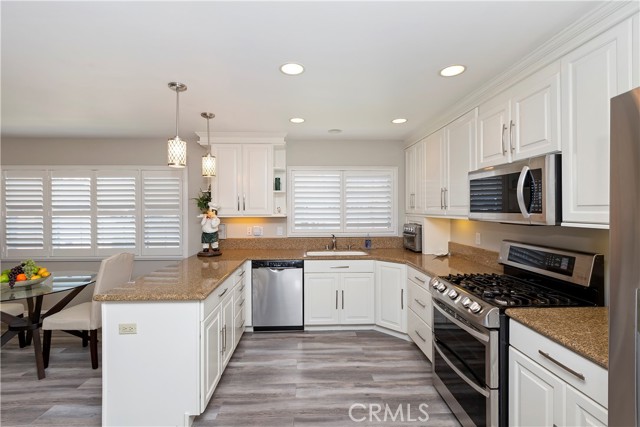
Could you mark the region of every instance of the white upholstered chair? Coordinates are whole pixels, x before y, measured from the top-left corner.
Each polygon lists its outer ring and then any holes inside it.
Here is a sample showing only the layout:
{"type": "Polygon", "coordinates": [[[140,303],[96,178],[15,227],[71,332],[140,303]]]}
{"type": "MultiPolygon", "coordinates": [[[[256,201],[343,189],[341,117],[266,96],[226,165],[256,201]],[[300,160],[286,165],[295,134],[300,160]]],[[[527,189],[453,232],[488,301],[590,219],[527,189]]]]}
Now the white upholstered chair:
{"type": "MultiPolygon", "coordinates": [[[[87,340],[89,341],[92,366],[93,370],[98,368],[97,336],[97,331],[101,326],[101,302],[91,301],[67,308],[44,319],[42,327],[44,331],[43,350],[44,367],[48,366],[50,351],[52,330],[61,330],[83,338],[83,346],[87,346],[87,340]]],[[[102,260],[97,277],[94,290],[94,295],[104,293],[113,288],[130,281],[133,267],[134,255],[130,253],[120,253],[102,260]]]]}
{"type": "MultiPolygon", "coordinates": [[[[5,302],[5,303],[0,304],[0,311],[8,314],[12,316],[20,317],[24,317],[25,310],[24,305],[20,303],[9,303],[5,302]]],[[[22,331],[18,333],[19,341],[19,347],[21,348],[25,347],[26,343],[25,338],[25,333],[26,332],[22,331]]],[[[11,335],[7,335],[8,337],[11,335]]]]}

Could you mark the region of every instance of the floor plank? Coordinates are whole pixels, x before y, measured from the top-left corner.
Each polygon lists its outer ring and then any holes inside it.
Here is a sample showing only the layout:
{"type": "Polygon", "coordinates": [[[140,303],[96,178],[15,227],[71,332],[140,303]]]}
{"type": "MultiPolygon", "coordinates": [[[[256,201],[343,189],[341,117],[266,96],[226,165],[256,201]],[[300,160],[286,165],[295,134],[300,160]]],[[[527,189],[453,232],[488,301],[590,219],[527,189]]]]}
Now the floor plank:
{"type": "MultiPolygon", "coordinates": [[[[414,344],[374,331],[341,332],[247,333],[242,338],[205,412],[194,420],[194,426],[360,426],[460,426],[433,387],[430,363],[414,344]],[[420,404],[427,404],[428,421],[408,420],[408,404],[413,420],[422,415],[418,409],[420,404]],[[367,420],[355,423],[348,415],[352,404],[363,405],[354,407],[352,417],[367,420]],[[378,420],[368,412],[370,408],[375,412],[376,407],[382,408],[378,420]],[[391,418],[401,406],[404,419],[391,418]],[[385,405],[389,407],[386,423],[382,421],[385,405]]],[[[16,338],[0,350],[0,426],[99,426],[101,422],[101,369],[93,370],[90,365],[89,348],[82,348],[80,339],[54,331],[49,369],[44,380],[37,380],[32,347],[19,349],[16,338]]]]}

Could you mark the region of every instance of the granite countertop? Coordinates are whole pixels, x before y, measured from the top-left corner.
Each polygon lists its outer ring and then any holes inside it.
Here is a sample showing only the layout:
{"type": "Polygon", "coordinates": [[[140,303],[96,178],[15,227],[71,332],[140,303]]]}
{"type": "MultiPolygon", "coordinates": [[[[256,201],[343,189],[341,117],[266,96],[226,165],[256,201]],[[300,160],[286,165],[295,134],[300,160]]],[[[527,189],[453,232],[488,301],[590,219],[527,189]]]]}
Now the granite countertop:
{"type": "Polygon", "coordinates": [[[247,260],[297,259],[310,260],[327,260],[338,259],[361,260],[376,260],[406,264],[431,276],[436,275],[442,276],[463,273],[502,273],[500,271],[472,261],[464,257],[454,255],[442,258],[395,248],[393,249],[372,249],[367,256],[305,257],[305,250],[299,249],[244,249],[224,250],[222,256],[209,258],[200,258],[195,255],[136,279],[134,282],[117,287],[103,294],[94,295],[94,301],[172,301],[203,300],[239,267],[247,260]]]}
{"type": "Polygon", "coordinates": [[[571,307],[569,308],[515,308],[506,310],[506,314],[513,319],[601,366],[608,370],[608,307],[571,307]]]}

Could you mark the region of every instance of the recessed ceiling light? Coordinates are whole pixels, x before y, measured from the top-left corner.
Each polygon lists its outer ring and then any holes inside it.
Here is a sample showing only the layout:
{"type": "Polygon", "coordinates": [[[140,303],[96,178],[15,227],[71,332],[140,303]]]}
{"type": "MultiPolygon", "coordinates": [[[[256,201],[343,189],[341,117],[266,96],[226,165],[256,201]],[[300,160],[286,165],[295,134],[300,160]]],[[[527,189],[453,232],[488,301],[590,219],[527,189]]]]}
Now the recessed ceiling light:
{"type": "Polygon", "coordinates": [[[466,70],[466,67],[462,65],[452,65],[442,69],[439,74],[444,77],[449,77],[456,76],[462,73],[466,70]]]}
{"type": "Polygon", "coordinates": [[[342,132],[342,130],[340,129],[332,129],[328,130],[328,133],[334,134],[338,134],[342,132]]]}
{"type": "Polygon", "coordinates": [[[283,64],[280,68],[281,72],[288,75],[298,75],[304,72],[304,68],[302,65],[295,63],[285,63],[287,64],[283,64]]]}
{"type": "Polygon", "coordinates": [[[304,118],[294,117],[289,119],[290,122],[296,124],[300,124],[304,122],[305,122],[305,120],[304,118]]]}
{"type": "Polygon", "coordinates": [[[407,119],[405,118],[397,118],[390,121],[394,124],[402,124],[407,122],[407,119]]]}

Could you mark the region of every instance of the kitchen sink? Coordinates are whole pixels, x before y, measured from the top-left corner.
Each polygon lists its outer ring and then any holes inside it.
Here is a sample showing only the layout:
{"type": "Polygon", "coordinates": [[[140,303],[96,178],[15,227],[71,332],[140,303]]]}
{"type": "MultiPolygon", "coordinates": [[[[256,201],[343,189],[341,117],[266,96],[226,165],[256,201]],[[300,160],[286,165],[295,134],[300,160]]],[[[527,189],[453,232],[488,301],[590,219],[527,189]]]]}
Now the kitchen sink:
{"type": "Polygon", "coordinates": [[[363,251],[351,250],[324,250],[322,251],[307,251],[305,256],[328,256],[326,257],[335,256],[361,256],[368,255],[368,253],[363,251]]]}

